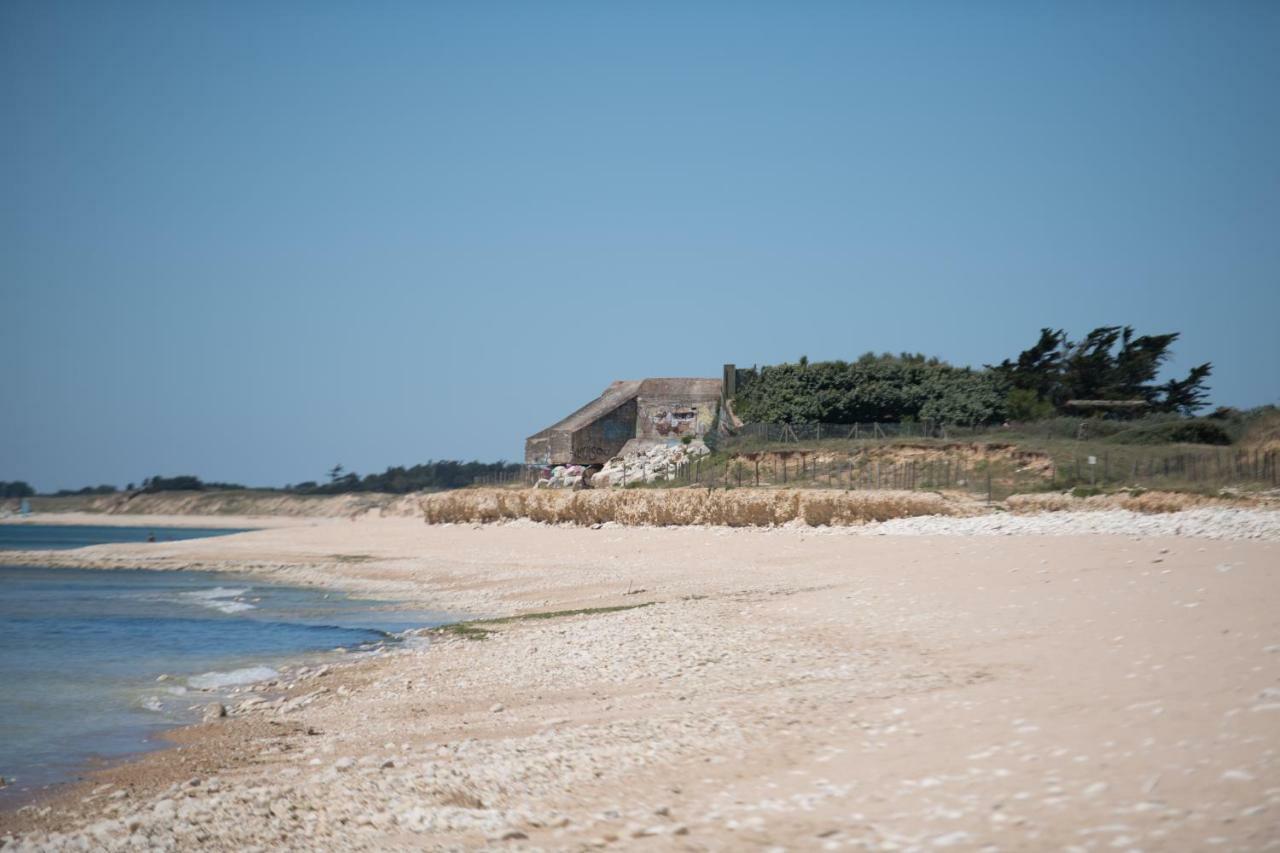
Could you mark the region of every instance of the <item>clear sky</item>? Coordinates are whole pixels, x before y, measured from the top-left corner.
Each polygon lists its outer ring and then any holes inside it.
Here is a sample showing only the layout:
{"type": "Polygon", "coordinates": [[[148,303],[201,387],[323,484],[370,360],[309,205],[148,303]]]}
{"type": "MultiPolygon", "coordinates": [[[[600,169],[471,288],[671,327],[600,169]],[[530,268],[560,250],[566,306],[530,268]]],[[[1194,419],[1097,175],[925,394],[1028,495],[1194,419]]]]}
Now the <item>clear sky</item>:
{"type": "Polygon", "coordinates": [[[1247,407],[1280,399],[1280,3],[1272,2],[539,2],[3,2],[0,20],[0,479],[25,479],[44,490],[183,473],[260,485],[319,479],[337,462],[361,473],[437,458],[519,459],[523,440],[621,377],[718,375],[721,365],[855,357],[865,350],[922,351],[963,365],[997,361],[1033,343],[1041,325],[1081,334],[1100,324],[1134,324],[1140,332],[1182,331],[1172,371],[1214,361],[1213,402],[1247,407]]]}

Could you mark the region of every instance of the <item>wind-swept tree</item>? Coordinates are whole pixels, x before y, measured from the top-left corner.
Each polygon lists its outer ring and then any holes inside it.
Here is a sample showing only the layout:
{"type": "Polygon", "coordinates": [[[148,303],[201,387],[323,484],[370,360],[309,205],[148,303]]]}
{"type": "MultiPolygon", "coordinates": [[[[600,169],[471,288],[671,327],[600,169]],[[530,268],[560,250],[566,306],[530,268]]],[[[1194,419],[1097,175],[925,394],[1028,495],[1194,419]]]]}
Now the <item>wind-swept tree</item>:
{"type": "Polygon", "coordinates": [[[1203,383],[1211,372],[1211,363],[1206,363],[1192,368],[1187,377],[1182,380],[1171,380],[1162,387],[1163,395],[1161,406],[1165,411],[1175,411],[1184,415],[1191,415],[1206,405],[1208,395],[1203,383]]]}
{"type": "Polygon", "coordinates": [[[1010,408],[1020,411],[1036,411],[1036,404],[1046,403],[1060,410],[1068,400],[1140,400],[1156,411],[1172,411],[1191,414],[1206,404],[1207,394],[1205,383],[1213,367],[1208,363],[1194,367],[1185,379],[1158,384],[1156,378],[1171,354],[1171,346],[1179,337],[1178,333],[1136,336],[1132,327],[1108,326],[1094,329],[1078,342],[1071,342],[1062,330],[1042,329],[1038,342],[1013,361],[1007,360],[992,368],[1013,389],[1010,408]],[[1036,399],[1030,399],[1027,392],[1034,392],[1036,399]]]}

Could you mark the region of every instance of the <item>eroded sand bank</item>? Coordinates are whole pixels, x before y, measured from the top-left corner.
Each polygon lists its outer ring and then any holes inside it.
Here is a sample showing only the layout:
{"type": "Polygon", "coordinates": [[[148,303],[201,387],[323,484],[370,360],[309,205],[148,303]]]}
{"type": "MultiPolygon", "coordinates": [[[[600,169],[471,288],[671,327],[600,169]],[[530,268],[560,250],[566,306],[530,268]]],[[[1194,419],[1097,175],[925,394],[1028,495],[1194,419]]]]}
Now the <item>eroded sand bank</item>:
{"type": "Polygon", "coordinates": [[[307,698],[180,731],[180,747],[111,770],[39,808],[0,816],[0,834],[21,833],[22,846],[385,849],[503,848],[794,849],[980,848],[1021,849],[1267,849],[1280,835],[1280,545],[1273,539],[1104,536],[859,536],[797,530],[429,526],[409,519],[322,522],[177,543],[102,546],[41,556],[47,564],[234,570],[276,580],[379,593],[479,616],[648,603],[634,610],[497,624],[482,642],[449,636],[298,680],[287,696],[307,698]]]}

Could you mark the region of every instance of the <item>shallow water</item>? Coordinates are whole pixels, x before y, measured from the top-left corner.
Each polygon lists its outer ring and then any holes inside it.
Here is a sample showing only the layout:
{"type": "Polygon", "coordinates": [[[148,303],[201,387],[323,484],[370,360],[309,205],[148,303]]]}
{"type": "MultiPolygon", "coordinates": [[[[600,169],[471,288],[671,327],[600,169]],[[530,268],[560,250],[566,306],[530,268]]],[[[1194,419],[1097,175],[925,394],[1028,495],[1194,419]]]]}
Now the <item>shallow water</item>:
{"type": "Polygon", "coordinates": [[[191,539],[245,532],[245,529],[221,528],[185,528],[78,525],[0,524],[0,550],[53,550],[68,549],[100,544],[147,542],[150,535],[158,542],[191,539]]]}
{"type": "Polygon", "coordinates": [[[283,662],[332,652],[339,646],[354,652],[391,639],[386,632],[447,622],[443,614],[397,609],[387,603],[354,599],[318,590],[268,585],[249,578],[219,573],[47,569],[0,566],[0,774],[13,783],[0,791],[0,800],[22,797],[38,787],[75,777],[88,764],[155,747],[159,730],[198,718],[200,708],[234,685],[270,678],[283,662]]]}

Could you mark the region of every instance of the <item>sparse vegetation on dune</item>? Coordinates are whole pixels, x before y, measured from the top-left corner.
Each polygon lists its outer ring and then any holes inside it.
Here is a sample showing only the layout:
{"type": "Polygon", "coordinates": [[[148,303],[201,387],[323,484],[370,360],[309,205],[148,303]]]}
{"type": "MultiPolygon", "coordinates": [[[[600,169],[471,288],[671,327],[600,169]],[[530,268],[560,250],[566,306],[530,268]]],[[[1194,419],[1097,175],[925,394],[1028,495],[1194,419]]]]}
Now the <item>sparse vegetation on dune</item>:
{"type": "Polygon", "coordinates": [[[1225,495],[1167,491],[1146,491],[1135,489],[1100,494],[1048,493],[1013,495],[1005,501],[1005,507],[1010,511],[1021,514],[1067,511],[1098,511],[1119,509],[1148,514],[1169,513],[1198,508],[1219,507],[1257,507],[1266,504],[1261,498],[1245,495],[1225,495]]]}
{"type": "Polygon", "coordinates": [[[1214,492],[1225,487],[1253,490],[1275,488],[1280,476],[1280,412],[1266,408],[1244,413],[1228,412],[1199,420],[1162,416],[1132,421],[1062,418],[1031,424],[1015,424],[955,438],[849,437],[840,436],[784,441],[732,438],[721,441],[716,455],[700,460],[701,477],[716,483],[849,488],[901,487],[937,489],[960,488],[985,497],[989,486],[996,500],[1018,493],[1053,491],[1080,486],[1112,488],[1135,487],[1166,491],[1214,492]]]}

